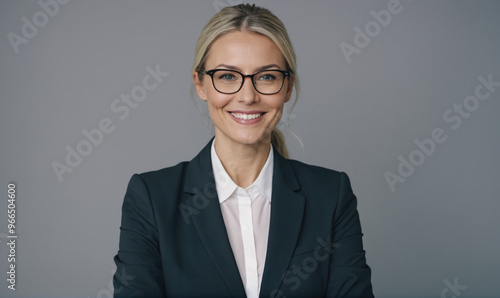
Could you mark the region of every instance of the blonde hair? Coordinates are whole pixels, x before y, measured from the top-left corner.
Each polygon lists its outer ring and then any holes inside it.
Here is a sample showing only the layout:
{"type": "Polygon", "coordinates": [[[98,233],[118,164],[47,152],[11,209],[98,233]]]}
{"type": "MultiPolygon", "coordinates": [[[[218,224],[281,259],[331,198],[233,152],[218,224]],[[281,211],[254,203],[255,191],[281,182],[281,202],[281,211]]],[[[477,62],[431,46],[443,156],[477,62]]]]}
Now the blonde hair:
{"type": "MultiPolygon", "coordinates": [[[[202,31],[196,45],[194,62],[192,71],[199,74],[200,79],[204,76],[205,65],[211,45],[220,37],[228,33],[239,31],[244,31],[258,33],[268,37],[275,43],[282,53],[285,59],[287,69],[291,74],[290,79],[294,82],[295,92],[295,100],[290,108],[289,113],[293,108],[297,102],[299,91],[299,82],[297,76],[297,69],[295,53],[284,24],[272,13],[267,9],[248,4],[242,4],[234,6],[225,7],[212,17],[202,31]]],[[[271,142],[282,156],[289,158],[287,146],[283,135],[276,126],[271,133],[271,142]]],[[[297,139],[299,138],[290,130],[287,118],[286,124],[288,128],[297,139]]]]}

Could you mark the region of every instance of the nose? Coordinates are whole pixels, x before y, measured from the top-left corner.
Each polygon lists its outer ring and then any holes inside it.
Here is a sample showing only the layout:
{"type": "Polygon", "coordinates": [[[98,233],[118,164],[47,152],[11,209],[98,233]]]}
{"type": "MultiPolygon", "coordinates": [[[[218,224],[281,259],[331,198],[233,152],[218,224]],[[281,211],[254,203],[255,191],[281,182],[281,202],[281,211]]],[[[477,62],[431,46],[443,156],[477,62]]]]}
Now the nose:
{"type": "Polygon", "coordinates": [[[259,101],[259,95],[258,93],[255,89],[253,85],[252,78],[248,77],[245,77],[244,80],[243,85],[240,90],[240,91],[236,93],[238,98],[237,98],[239,102],[243,103],[248,105],[259,101]]]}

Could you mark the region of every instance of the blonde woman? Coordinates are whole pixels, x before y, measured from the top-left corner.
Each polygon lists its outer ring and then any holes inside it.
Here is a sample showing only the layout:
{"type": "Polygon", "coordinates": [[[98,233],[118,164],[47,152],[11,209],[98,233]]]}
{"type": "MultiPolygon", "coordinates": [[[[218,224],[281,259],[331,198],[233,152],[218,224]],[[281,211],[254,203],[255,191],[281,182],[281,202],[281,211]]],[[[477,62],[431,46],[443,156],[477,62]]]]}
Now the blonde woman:
{"type": "Polygon", "coordinates": [[[215,127],[215,136],[193,160],[157,171],[133,175],[124,198],[119,251],[115,258],[117,269],[114,279],[116,297],[372,297],[371,271],[366,262],[362,242],[362,234],[354,195],[347,174],[289,159],[283,137],[276,127],[282,116],[284,104],[290,100],[293,88],[298,86],[295,54],[285,28],[280,20],[266,9],[244,4],[223,9],[212,18],[203,30],[197,44],[193,69],[193,81],[200,98],[207,102],[210,117],[215,127]]]}

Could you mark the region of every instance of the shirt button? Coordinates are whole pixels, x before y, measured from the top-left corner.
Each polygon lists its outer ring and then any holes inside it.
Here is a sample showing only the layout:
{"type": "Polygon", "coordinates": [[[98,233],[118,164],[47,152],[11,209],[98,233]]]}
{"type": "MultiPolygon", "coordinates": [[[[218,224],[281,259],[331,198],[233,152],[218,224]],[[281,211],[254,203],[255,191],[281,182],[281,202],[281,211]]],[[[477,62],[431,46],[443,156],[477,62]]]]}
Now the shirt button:
{"type": "Polygon", "coordinates": [[[243,229],[246,230],[250,229],[249,228],[248,225],[244,224],[246,225],[243,225],[243,229]]]}

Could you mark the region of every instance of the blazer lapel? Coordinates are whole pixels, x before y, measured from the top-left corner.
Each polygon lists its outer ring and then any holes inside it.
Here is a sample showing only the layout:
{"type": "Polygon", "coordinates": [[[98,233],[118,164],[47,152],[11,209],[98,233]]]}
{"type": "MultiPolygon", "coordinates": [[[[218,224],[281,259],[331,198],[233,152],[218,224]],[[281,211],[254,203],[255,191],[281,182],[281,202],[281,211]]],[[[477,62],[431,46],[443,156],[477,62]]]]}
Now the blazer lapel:
{"type": "Polygon", "coordinates": [[[260,292],[260,297],[272,297],[278,293],[278,290],[284,277],[295,248],[301,227],[305,202],[305,197],[295,192],[300,187],[293,170],[288,160],[281,156],[277,150],[273,146],[274,154],[274,165],[272,189],[271,211],[270,226],[265,265],[260,292]]]}
{"type": "MultiPolygon", "coordinates": [[[[244,288],[231,247],[223,219],[216,190],[211,160],[211,148],[213,138],[205,147],[188,165],[184,190],[190,203],[186,204],[196,209],[191,214],[190,218],[205,248],[234,297],[246,297],[244,288]],[[205,200],[193,202],[198,194],[198,199],[203,196],[205,200]]],[[[290,164],[273,146],[274,162],[270,226],[266,258],[260,293],[261,297],[269,297],[276,294],[282,282],[295,248],[301,227],[305,202],[305,197],[295,192],[301,188],[290,164]]]]}
{"type": "Polygon", "coordinates": [[[190,201],[187,205],[194,208],[191,213],[190,218],[205,248],[233,296],[238,297],[245,297],[245,291],[230,244],[219,203],[216,189],[211,160],[211,149],[212,139],[205,147],[188,165],[184,190],[188,194],[187,196],[190,201]]]}

